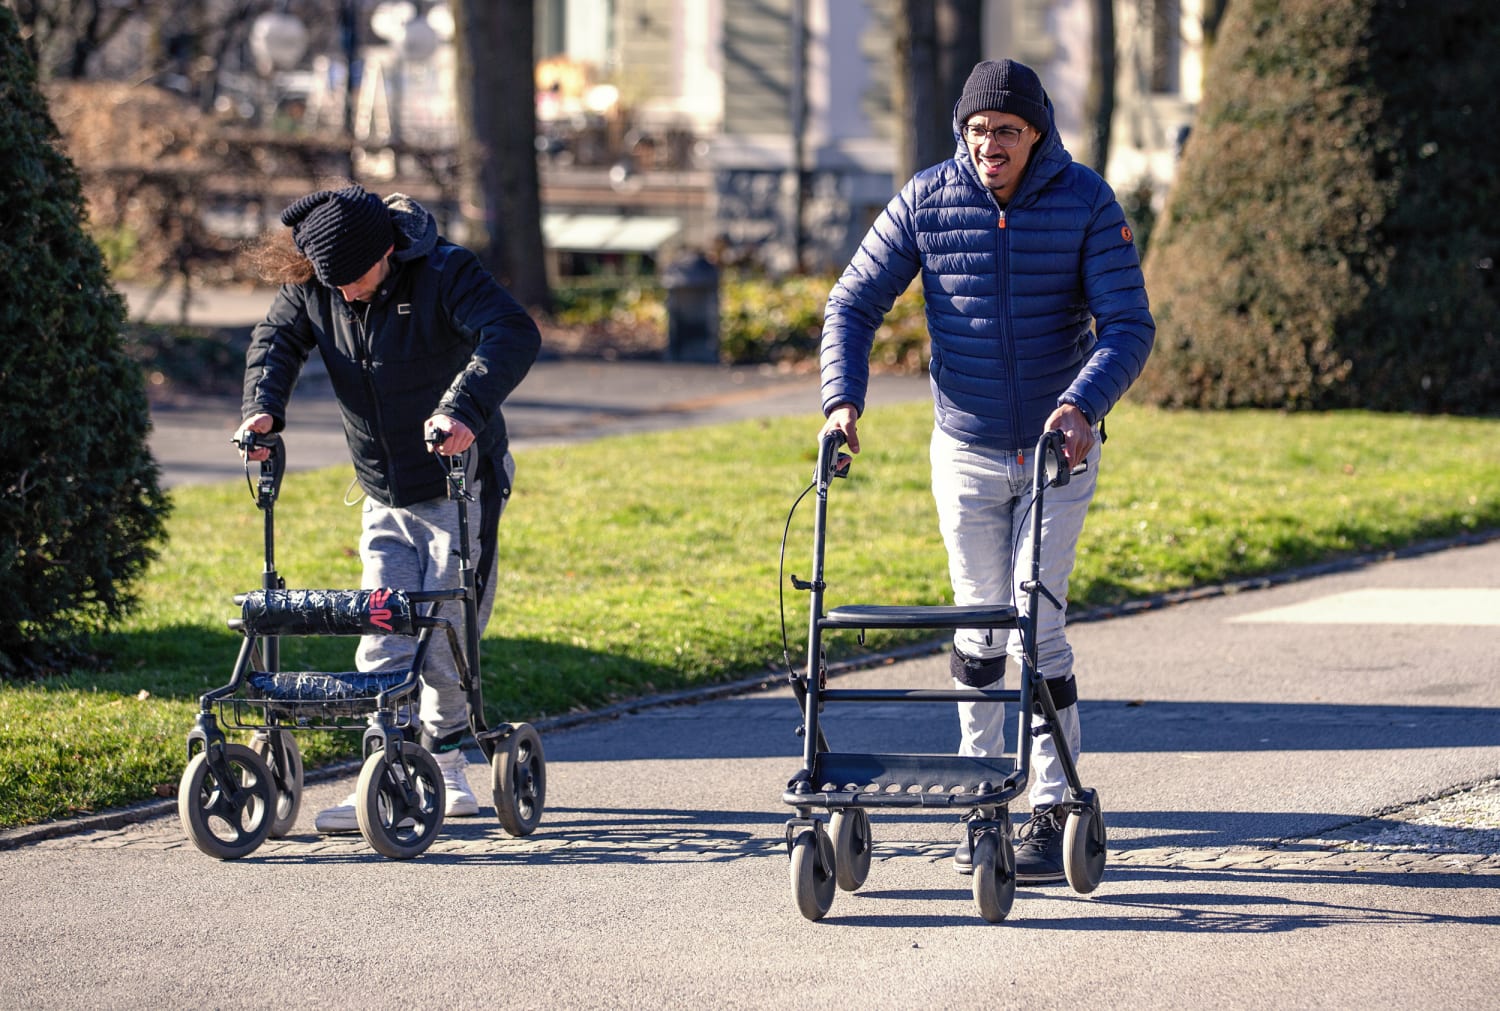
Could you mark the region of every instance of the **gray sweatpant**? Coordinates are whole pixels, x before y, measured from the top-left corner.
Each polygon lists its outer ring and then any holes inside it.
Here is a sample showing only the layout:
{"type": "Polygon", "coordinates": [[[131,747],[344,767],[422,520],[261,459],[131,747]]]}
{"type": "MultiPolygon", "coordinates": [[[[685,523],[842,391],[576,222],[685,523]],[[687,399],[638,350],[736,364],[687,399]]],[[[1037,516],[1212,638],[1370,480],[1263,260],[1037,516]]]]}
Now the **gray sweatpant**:
{"type": "MultiPolygon", "coordinates": [[[[401,508],[386,507],[367,496],[363,507],[360,555],[363,564],[362,589],[386,587],[405,590],[451,589],[460,586],[458,504],[444,497],[401,508]]],[[[440,629],[432,641],[424,671],[419,716],[424,731],[437,741],[460,735],[468,729],[468,705],[446,636],[440,629]]],[[[362,637],[355,657],[360,672],[408,669],[417,646],[415,637],[374,635],[362,637]]],[[[477,567],[480,556],[480,482],[471,476],[467,488],[476,501],[468,502],[470,562],[477,567]]],[[[499,552],[495,553],[478,606],[478,626],[482,636],[493,608],[499,552]]],[[[460,644],[465,638],[461,609],[447,602],[442,613],[454,621],[460,644]]],[[[513,479],[515,462],[507,452],[503,462],[507,474],[513,479]]]]}
{"type": "MultiPolygon", "coordinates": [[[[1025,612],[1029,598],[1020,585],[1030,578],[1032,482],[1036,462],[1028,452],[1024,464],[1014,452],[999,452],[960,442],[936,428],[931,441],[932,487],[949,562],[955,605],[1012,603],[1025,612]]],[[[1077,545],[1095,489],[1102,456],[1102,442],[1097,431],[1085,472],[1072,477],[1066,486],[1046,490],[1042,531],[1041,582],[1066,605],[1077,545]]],[[[1005,705],[988,702],[958,702],[961,738],[958,753],[971,756],[1001,755],[1004,751],[1005,705]]],[[[1036,622],[1038,669],[1046,679],[1063,679],[1073,676],[1074,655],[1066,636],[1066,613],[1042,598],[1036,622]]],[[[1032,737],[1032,781],[1029,793],[1033,808],[1059,803],[1065,798],[1066,782],[1054,739],[1045,734],[1032,737]]],[[[953,643],[967,657],[990,658],[1007,651],[1019,667],[1023,653],[1019,629],[995,644],[984,630],[956,630],[953,643]]],[[[1058,710],[1059,723],[1075,761],[1081,752],[1081,729],[1076,704],[1058,710]]]]}

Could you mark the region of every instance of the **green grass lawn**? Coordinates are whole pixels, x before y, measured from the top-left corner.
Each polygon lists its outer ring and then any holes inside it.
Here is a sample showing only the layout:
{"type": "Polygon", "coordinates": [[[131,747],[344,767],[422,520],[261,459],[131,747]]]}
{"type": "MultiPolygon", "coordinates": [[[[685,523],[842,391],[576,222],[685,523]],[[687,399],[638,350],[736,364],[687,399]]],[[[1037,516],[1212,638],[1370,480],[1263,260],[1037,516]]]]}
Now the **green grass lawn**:
{"type": "MultiPolygon", "coordinates": [[[[484,641],[484,693],[491,720],[533,720],[657,692],[784,670],[778,597],[779,548],[789,507],[813,476],[818,418],[809,416],[625,437],[519,453],[516,489],[501,527],[501,573],[495,613],[484,641]]],[[[1112,415],[1098,493],[1081,543],[1071,605],[1089,608],[1465,532],[1500,530],[1500,420],[1373,415],[1161,412],[1125,404],[1112,415]]],[[[240,639],[226,628],[233,593],[259,587],[263,562],[262,519],[244,482],[176,489],[169,538],[142,589],[141,607],[103,645],[113,657],[111,671],[0,687],[0,829],[174,794],[199,693],[227,681],[240,639]]],[[[874,408],[860,425],[864,451],[830,496],[826,603],[942,603],[948,600],[946,566],[928,488],[929,404],[874,408]]],[[[291,587],[357,587],[358,513],[343,504],[352,472],[345,467],[287,476],[277,510],[277,567],[291,587]]],[[[353,639],[284,640],[285,669],[351,669],[353,639]]],[[[809,572],[812,508],[809,496],[790,527],[785,573],[809,572]]],[[[302,734],[298,740],[310,766],[356,752],[357,734],[302,734]]],[[[806,596],[785,588],[786,623],[795,662],[805,641],[806,596]]],[[[870,635],[869,649],[889,647],[895,639],[870,635]]]]}

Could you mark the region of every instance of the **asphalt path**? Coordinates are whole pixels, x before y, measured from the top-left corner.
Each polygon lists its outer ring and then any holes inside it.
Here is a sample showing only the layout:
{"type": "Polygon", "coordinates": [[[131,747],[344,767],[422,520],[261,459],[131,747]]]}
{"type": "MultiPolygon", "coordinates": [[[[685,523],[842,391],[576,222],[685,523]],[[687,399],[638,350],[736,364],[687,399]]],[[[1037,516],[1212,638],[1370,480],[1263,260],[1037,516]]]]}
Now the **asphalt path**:
{"type": "MultiPolygon", "coordinates": [[[[516,448],[564,443],[617,434],[703,425],[761,417],[807,414],[811,440],[815,439],[820,404],[818,375],[767,367],[557,356],[544,345],[541,357],[503,407],[509,434],[516,448]]],[[[244,476],[244,467],[228,441],[240,419],[238,397],[182,397],[154,401],[149,445],[162,469],[165,486],[216,482],[244,476]]],[[[285,434],[288,466],[293,470],[349,464],[338,411],[319,360],[313,356],[288,407],[288,427],[285,434]]],[[[202,326],[249,327],[259,320],[271,302],[271,292],[234,289],[196,289],[184,306],[178,288],[162,292],[128,283],[119,287],[134,318],[163,323],[183,321],[202,326]]],[[[869,403],[894,403],[930,396],[925,376],[872,376],[869,403]]]]}
{"type": "MultiPolygon", "coordinates": [[[[815,444],[820,411],[819,382],[816,374],[796,373],[765,367],[588,358],[546,358],[537,362],[503,408],[511,443],[517,449],[579,441],[611,435],[721,423],[761,417],[806,414],[809,444],[815,444]]],[[[153,404],[149,445],[162,469],[165,486],[210,483],[244,477],[244,466],[229,440],[240,419],[240,401],[233,397],[199,397],[153,404]]],[[[350,464],[337,407],[321,371],[310,365],[288,407],[288,425],[284,434],[288,465],[292,470],[350,464]]],[[[929,397],[928,384],[924,376],[874,375],[871,383],[870,402],[887,404],[929,397]]]]}

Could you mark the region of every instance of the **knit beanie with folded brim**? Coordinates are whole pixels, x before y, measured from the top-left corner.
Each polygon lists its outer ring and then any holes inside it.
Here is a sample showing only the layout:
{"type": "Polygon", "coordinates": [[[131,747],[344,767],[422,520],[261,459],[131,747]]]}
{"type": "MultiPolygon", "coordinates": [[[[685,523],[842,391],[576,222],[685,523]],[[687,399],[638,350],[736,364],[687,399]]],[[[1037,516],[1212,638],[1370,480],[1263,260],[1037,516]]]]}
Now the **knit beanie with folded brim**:
{"type": "Polygon", "coordinates": [[[1041,134],[1052,124],[1047,108],[1047,96],[1036,73],[1028,66],[1013,60],[1006,59],[998,61],[983,61],[975,66],[967,79],[957,106],[957,122],[962,126],[974,113],[986,111],[1009,113],[1020,116],[1041,134]]]}
{"type": "Polygon", "coordinates": [[[380,198],[356,184],[336,191],[325,190],[303,197],[283,211],[280,221],[291,228],[294,245],[312,264],[317,278],[326,286],[336,288],[353,283],[370,271],[394,244],[394,231],[389,210],[380,198]]]}

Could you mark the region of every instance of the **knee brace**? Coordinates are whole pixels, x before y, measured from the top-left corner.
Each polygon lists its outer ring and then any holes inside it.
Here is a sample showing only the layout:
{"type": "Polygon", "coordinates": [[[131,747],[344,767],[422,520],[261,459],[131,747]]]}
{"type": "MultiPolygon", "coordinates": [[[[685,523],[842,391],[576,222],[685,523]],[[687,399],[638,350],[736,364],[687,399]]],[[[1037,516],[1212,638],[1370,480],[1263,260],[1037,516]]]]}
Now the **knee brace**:
{"type": "MultiPolygon", "coordinates": [[[[1068,706],[1076,704],[1078,698],[1075,679],[1071,674],[1062,678],[1044,679],[1043,683],[1051,696],[1055,709],[1060,711],[1068,706]]],[[[1037,715],[1043,715],[1043,710],[1039,702],[1034,698],[1032,704],[1032,712],[1037,715]]]]}
{"type": "Polygon", "coordinates": [[[950,656],[950,673],[955,679],[972,688],[986,688],[1003,679],[1006,659],[1005,653],[992,658],[971,658],[964,655],[954,646],[950,656]]]}

